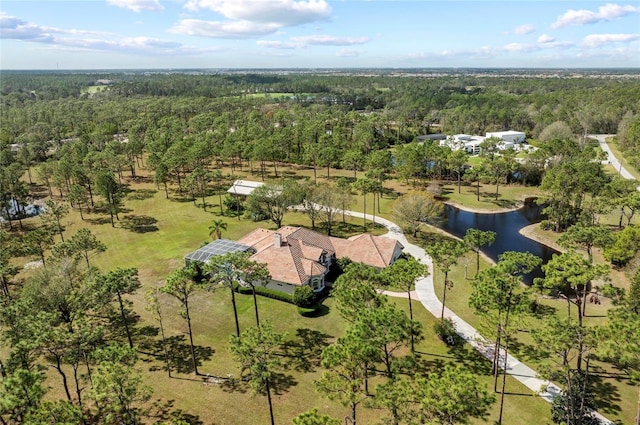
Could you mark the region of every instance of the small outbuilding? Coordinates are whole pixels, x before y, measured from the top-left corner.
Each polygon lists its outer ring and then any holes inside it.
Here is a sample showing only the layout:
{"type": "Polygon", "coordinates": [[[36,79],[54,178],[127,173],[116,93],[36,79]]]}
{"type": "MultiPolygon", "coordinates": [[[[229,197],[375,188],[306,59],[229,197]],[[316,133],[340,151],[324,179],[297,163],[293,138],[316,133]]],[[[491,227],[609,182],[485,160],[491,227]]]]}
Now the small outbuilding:
{"type": "Polygon", "coordinates": [[[259,182],[244,180],[235,180],[232,186],[226,191],[230,194],[237,196],[247,197],[253,193],[253,191],[259,187],[264,186],[264,182],[259,182]]]}

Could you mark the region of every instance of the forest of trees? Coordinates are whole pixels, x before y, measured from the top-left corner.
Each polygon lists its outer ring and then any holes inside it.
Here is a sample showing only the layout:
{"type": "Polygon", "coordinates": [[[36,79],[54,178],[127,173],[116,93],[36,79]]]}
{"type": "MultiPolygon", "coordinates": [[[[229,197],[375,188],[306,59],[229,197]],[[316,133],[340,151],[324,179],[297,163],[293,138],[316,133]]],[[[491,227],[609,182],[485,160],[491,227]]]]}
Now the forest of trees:
{"type": "MultiPolygon", "coordinates": [[[[109,229],[124,226],[128,185],[144,171],[166,199],[179,198],[207,210],[207,196],[219,198],[219,213],[245,213],[245,219],[270,219],[278,228],[288,207],[299,204],[313,226],[331,234],[339,220],[335,209],[346,209],[362,196],[365,211],[379,213],[385,180],[394,179],[421,193],[397,199],[393,213],[408,234],[416,236],[421,225],[436,223],[443,210],[433,201],[441,196],[439,185],[443,180],[471,186],[490,183],[497,198],[503,185],[515,182],[541,188],[546,217],[541,226],[562,235],[558,242],[570,251],[545,265],[546,277],[536,282],[537,293],[565,297],[569,317],[550,322],[532,335],[541,347],[531,358],[552,358],[557,367],[547,366],[546,374],[563,385],[563,404],[554,407],[558,423],[582,423],[593,403],[587,389],[590,357],[610,362],[638,383],[639,284],[640,231],[634,220],[640,212],[640,193],[635,182],[606,173],[601,152],[586,134],[617,133],[617,143],[631,164],[640,165],[640,85],[635,75],[558,74],[530,76],[471,74],[434,75],[375,73],[84,73],[3,72],[0,82],[0,205],[4,218],[0,232],[0,326],[7,349],[1,351],[0,419],[2,423],[141,423],[142,406],[151,396],[134,367],[140,354],[134,326],[136,313],[129,297],[145,286],[134,267],[99,270],[91,260],[107,248],[88,228],[65,234],[65,217],[71,212],[101,214],[109,229]],[[432,143],[415,143],[417,136],[430,133],[482,133],[509,129],[524,131],[536,150],[520,161],[512,150],[497,154],[490,139],[471,167],[469,155],[432,143]],[[607,275],[610,266],[628,272],[632,286],[625,296],[613,282],[605,295],[617,301],[605,326],[587,327],[582,322],[592,281],[607,275]],[[234,172],[247,172],[268,183],[242,206],[232,197],[223,198],[234,172]],[[39,187],[46,213],[25,225],[25,210],[39,187]],[[285,166],[295,164],[311,171],[309,181],[286,180],[285,166]],[[20,259],[42,260],[43,267],[22,280],[20,259]],[[60,401],[44,401],[48,380],[57,379],[60,401]],[[329,186],[315,184],[323,177],[327,183],[337,168],[347,173],[329,186]],[[608,266],[594,263],[593,249],[600,250],[608,266]],[[602,225],[602,216],[616,214],[616,226],[602,225]],[[95,91],[96,80],[110,80],[95,91]],[[373,206],[366,204],[367,195],[373,195],[373,206]],[[625,344],[613,337],[626,334],[625,344]],[[114,392],[127,395],[114,400],[114,392]]],[[[410,423],[415,420],[454,424],[485,415],[495,399],[481,389],[459,396],[457,413],[437,404],[448,385],[475,390],[479,384],[467,370],[446,367],[440,375],[405,376],[416,343],[424,337],[420,325],[376,293],[376,287],[392,281],[411,297],[413,271],[398,268],[385,276],[351,265],[336,283],[335,296],[339,315],[349,324],[345,332],[323,350],[319,362],[325,372],[314,382],[319,392],[349,408],[352,423],[369,396],[368,373],[377,365],[379,375],[375,408],[387,411],[389,423],[410,423]]],[[[167,373],[172,374],[157,296],[174,297],[189,334],[189,361],[196,376],[199,364],[193,340],[190,304],[195,293],[221,286],[229,291],[237,330],[230,341],[230,352],[248,373],[253,391],[267,395],[273,424],[272,391],[285,337],[259,319],[255,285],[251,285],[257,327],[240,331],[234,288],[251,270],[267,273],[239,257],[221,264],[210,263],[211,281],[196,283],[197,270],[180,268],[168,274],[159,290],[146,293],[146,306],[160,326],[167,373]]],[[[519,289],[519,276],[538,264],[537,260],[510,254],[474,277],[471,307],[494,327],[497,347],[508,348],[520,314],[532,305],[531,293],[519,289]]],[[[466,250],[475,251],[480,269],[479,247],[493,243],[492,236],[471,233],[465,242],[434,244],[427,248],[444,276],[444,299],[450,286],[447,275],[466,250]]],[[[313,410],[297,418],[294,423],[333,423],[313,410]]],[[[220,220],[210,227],[210,235],[220,237],[227,224],[220,220]]],[[[497,388],[499,363],[496,356],[493,366],[497,388]]]]}

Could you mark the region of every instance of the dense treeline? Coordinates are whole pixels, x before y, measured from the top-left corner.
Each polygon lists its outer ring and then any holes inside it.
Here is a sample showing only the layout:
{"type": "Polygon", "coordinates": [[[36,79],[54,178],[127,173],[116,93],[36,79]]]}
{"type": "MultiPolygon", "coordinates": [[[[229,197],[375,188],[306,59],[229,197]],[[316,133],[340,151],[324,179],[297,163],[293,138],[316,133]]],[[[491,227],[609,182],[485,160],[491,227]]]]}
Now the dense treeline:
{"type": "Polygon", "coordinates": [[[230,111],[241,96],[258,106],[268,99],[269,103],[294,104],[326,109],[383,111],[389,120],[407,120],[418,124],[417,133],[426,132],[430,123],[440,124],[442,130],[448,133],[481,133],[511,128],[521,130],[536,138],[545,127],[558,120],[566,122],[574,132],[615,133],[625,113],[638,114],[640,87],[635,80],[582,78],[538,78],[443,76],[428,78],[421,76],[357,75],[259,74],[223,74],[213,75],[120,73],[116,74],[61,74],[3,73],[1,90],[2,102],[2,132],[14,138],[29,132],[36,126],[48,126],[50,139],[78,137],[94,122],[108,121],[124,128],[125,122],[139,119],[141,114],[158,116],[177,115],[186,119],[203,112],[230,111]],[[105,91],[90,94],[86,89],[103,78],[112,82],[105,91]],[[60,125],[60,117],[66,118],[74,124],[60,125]],[[68,98],[76,99],[70,108],[68,98]],[[187,99],[189,106],[181,104],[187,99]]]}

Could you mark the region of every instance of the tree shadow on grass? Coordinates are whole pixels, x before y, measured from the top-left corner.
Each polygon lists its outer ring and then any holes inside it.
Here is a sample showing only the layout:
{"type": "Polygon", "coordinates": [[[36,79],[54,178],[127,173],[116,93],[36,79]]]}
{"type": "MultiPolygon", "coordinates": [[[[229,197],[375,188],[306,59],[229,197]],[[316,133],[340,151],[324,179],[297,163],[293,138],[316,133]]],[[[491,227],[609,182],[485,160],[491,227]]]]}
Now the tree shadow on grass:
{"type": "Polygon", "coordinates": [[[204,423],[197,415],[193,415],[180,409],[174,409],[175,400],[155,400],[149,410],[148,417],[155,419],[155,423],[183,423],[191,425],[203,425],[204,423]]]}
{"type": "Polygon", "coordinates": [[[156,353],[157,345],[156,337],[159,335],[159,327],[150,325],[143,326],[132,329],[133,338],[140,352],[149,355],[157,357],[162,354],[162,351],[156,353]]]}
{"type": "Polygon", "coordinates": [[[428,375],[429,374],[443,369],[445,365],[449,362],[449,360],[445,360],[444,356],[430,354],[423,356],[422,355],[416,359],[413,373],[407,373],[411,376],[414,374],[428,375]]]}
{"type": "MultiPolygon", "coordinates": [[[[297,385],[297,382],[292,375],[276,372],[271,374],[270,387],[274,394],[280,395],[287,391],[292,387],[297,385]]],[[[232,377],[220,383],[220,388],[226,392],[232,392],[247,393],[250,388],[250,376],[243,376],[239,378],[232,377]]],[[[262,395],[266,395],[266,389],[263,387],[258,393],[262,395]]]]}
{"type": "Polygon", "coordinates": [[[504,199],[493,199],[492,203],[502,208],[514,208],[518,205],[517,204],[514,200],[504,199]]]}
{"type": "Polygon", "coordinates": [[[315,318],[324,316],[328,315],[330,311],[330,307],[324,304],[321,304],[314,313],[306,317],[310,317],[315,318]]]}
{"type": "MultiPolygon", "coordinates": [[[[622,399],[616,386],[606,380],[609,377],[605,374],[602,375],[590,373],[588,380],[592,392],[596,397],[597,408],[601,413],[615,415],[621,412],[620,404],[622,399]]],[[[628,378],[616,377],[617,381],[625,380],[628,378]]],[[[593,371],[597,373],[600,368],[594,366],[593,371]]]]}
{"type": "Polygon", "coordinates": [[[100,225],[111,224],[111,221],[109,216],[104,217],[103,215],[102,217],[92,218],[85,218],[85,222],[95,225],[100,225]]]}
{"type": "Polygon", "coordinates": [[[137,189],[128,194],[127,198],[130,200],[143,200],[153,198],[158,191],[154,189],[137,189]]]}
{"type": "Polygon", "coordinates": [[[137,233],[145,233],[158,231],[160,229],[155,225],[158,221],[154,217],[142,215],[125,215],[120,221],[121,227],[130,231],[137,233]]]}
{"type": "Polygon", "coordinates": [[[287,179],[302,180],[304,179],[309,180],[309,177],[301,175],[298,173],[294,171],[287,170],[283,170],[283,171],[279,170],[279,174],[280,174],[285,178],[287,179]]]}
{"type": "Polygon", "coordinates": [[[296,331],[296,338],[286,341],[283,345],[283,355],[285,358],[284,363],[285,369],[292,369],[301,372],[313,372],[320,364],[320,357],[323,349],[330,344],[328,341],[332,336],[316,330],[305,328],[298,328],[296,331]]]}
{"type": "Polygon", "coordinates": [[[275,394],[279,395],[289,391],[290,388],[298,384],[294,377],[291,374],[277,373],[272,374],[271,386],[275,394]]]}
{"type": "Polygon", "coordinates": [[[414,239],[411,235],[406,235],[409,237],[409,241],[415,243],[420,246],[429,246],[436,243],[452,239],[448,235],[435,232],[429,232],[431,231],[425,232],[420,230],[417,235],[414,239]]]}
{"type": "Polygon", "coordinates": [[[517,205],[516,201],[508,199],[501,199],[499,194],[496,198],[496,192],[481,191],[480,194],[482,201],[488,202],[502,208],[513,208],[517,205]]]}
{"type": "Polygon", "coordinates": [[[128,175],[123,178],[128,182],[136,182],[134,183],[140,184],[145,183],[150,184],[154,183],[154,179],[153,176],[146,176],[138,175],[132,176],[128,175]]]}
{"type": "Polygon", "coordinates": [[[523,343],[519,340],[517,336],[514,335],[509,338],[509,353],[513,355],[518,358],[522,358],[530,354],[532,349],[529,344],[523,343]]]}
{"type": "Polygon", "coordinates": [[[449,185],[445,185],[441,186],[442,193],[441,195],[444,199],[448,199],[447,196],[455,191],[455,189],[449,185]]]}
{"type": "Polygon", "coordinates": [[[232,377],[232,378],[226,380],[220,384],[220,388],[225,392],[229,393],[236,392],[241,393],[245,393],[249,390],[249,385],[246,381],[236,378],[232,377]]]}
{"type": "Polygon", "coordinates": [[[491,362],[474,349],[467,345],[455,345],[457,346],[450,347],[448,351],[454,358],[456,364],[461,364],[477,375],[491,375],[491,362]]]}
{"type": "Polygon", "coordinates": [[[547,305],[534,301],[531,306],[530,312],[535,318],[539,319],[543,319],[546,317],[556,316],[557,308],[552,306],[547,305]]]}
{"type": "Polygon", "coordinates": [[[181,203],[194,203],[194,199],[193,198],[190,194],[186,193],[181,193],[177,192],[172,195],[174,196],[170,196],[170,200],[173,201],[181,203]]]}
{"type": "MultiPolygon", "coordinates": [[[[184,374],[193,373],[193,363],[192,363],[190,347],[184,335],[179,335],[166,338],[167,349],[171,371],[184,374]]],[[[199,368],[204,360],[210,360],[215,352],[212,348],[195,345],[194,348],[196,355],[196,360],[199,368]]],[[[162,341],[157,340],[151,352],[159,359],[164,360],[164,349],[162,345],[162,341]]],[[[157,365],[154,370],[158,370],[157,365]]]]}

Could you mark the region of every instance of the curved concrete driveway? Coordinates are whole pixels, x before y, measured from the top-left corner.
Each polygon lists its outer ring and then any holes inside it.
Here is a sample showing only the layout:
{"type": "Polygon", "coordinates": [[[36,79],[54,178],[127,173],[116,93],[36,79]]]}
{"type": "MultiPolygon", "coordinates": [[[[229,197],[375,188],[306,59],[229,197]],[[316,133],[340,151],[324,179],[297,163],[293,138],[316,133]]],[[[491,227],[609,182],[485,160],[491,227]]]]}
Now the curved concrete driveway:
{"type": "MultiPolygon", "coordinates": [[[[437,318],[441,314],[442,304],[435,293],[433,281],[433,261],[424,249],[409,242],[398,225],[381,217],[376,217],[375,222],[388,228],[388,233],[383,236],[397,240],[404,246],[404,251],[410,254],[428,267],[429,275],[416,280],[415,291],[419,300],[426,309],[437,318]]],[[[507,372],[546,401],[551,402],[561,391],[559,387],[548,381],[538,378],[536,372],[509,354],[507,358],[507,372]]],[[[470,325],[445,306],[445,317],[449,318],[455,322],[457,333],[484,356],[488,359],[493,359],[494,345],[485,339],[470,325]]],[[[345,214],[354,217],[372,219],[373,215],[366,215],[360,212],[350,211],[345,211],[345,214]]],[[[595,411],[595,414],[602,424],[611,425],[615,424],[595,411]]],[[[501,356],[504,360],[504,351],[501,349],[501,356]]]]}
{"type": "MultiPolygon", "coordinates": [[[[609,162],[618,172],[623,178],[631,180],[635,179],[633,175],[625,168],[622,165],[620,161],[614,154],[606,142],[606,138],[614,136],[609,134],[593,134],[588,136],[588,137],[596,139],[603,151],[607,153],[609,162]]],[[[638,186],[638,190],[640,191],[640,186],[638,186]]]]}

